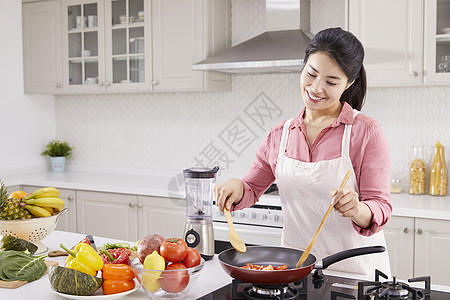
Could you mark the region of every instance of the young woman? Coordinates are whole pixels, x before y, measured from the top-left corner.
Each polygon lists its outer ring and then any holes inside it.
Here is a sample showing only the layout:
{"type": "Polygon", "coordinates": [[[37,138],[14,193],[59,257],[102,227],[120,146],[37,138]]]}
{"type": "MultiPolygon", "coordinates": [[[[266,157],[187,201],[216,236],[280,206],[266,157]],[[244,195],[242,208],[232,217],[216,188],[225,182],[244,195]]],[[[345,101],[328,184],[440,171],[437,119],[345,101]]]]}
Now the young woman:
{"type": "MultiPolygon", "coordinates": [[[[366,77],[363,65],[364,51],[360,41],[350,33],[339,28],[330,28],[316,34],[306,50],[305,63],[300,79],[302,98],[305,106],[297,116],[272,128],[256,154],[256,159],[242,179],[233,178],[215,187],[216,202],[221,210],[225,207],[231,210],[237,210],[252,206],[275,180],[279,189],[284,221],[282,240],[283,246],[305,249],[318,227],[329,205],[333,201],[335,210],[328,218],[322,231],[311,252],[318,260],[342,250],[372,245],[386,245],[382,229],[390,217],[392,209],[390,202],[390,152],[380,124],[360,112],[366,94],[366,77]],[[348,169],[353,172],[345,187],[337,190],[348,169]]],[[[362,274],[372,278],[376,267],[390,277],[389,255],[385,252],[351,258],[332,265],[329,269],[362,274]]]]}

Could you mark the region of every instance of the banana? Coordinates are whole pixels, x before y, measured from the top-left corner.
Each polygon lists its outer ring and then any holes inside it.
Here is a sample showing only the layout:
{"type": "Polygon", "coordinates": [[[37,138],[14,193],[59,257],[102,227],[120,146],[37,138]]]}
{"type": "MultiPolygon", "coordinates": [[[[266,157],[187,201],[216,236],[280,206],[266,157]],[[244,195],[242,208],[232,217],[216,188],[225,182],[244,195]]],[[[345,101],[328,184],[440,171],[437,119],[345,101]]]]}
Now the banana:
{"type": "Polygon", "coordinates": [[[25,205],[25,209],[27,209],[33,216],[38,217],[48,217],[52,215],[45,209],[41,207],[32,205],[25,205]]]}
{"type": "Polygon", "coordinates": [[[53,197],[58,198],[60,195],[60,191],[53,187],[46,187],[37,190],[34,192],[24,197],[23,200],[43,198],[53,197]]]}
{"type": "Polygon", "coordinates": [[[64,208],[64,202],[62,199],[53,197],[48,197],[46,198],[41,198],[25,200],[26,204],[29,204],[42,207],[48,207],[55,208],[59,210],[62,210],[60,209],[64,208]]]}
{"type": "Polygon", "coordinates": [[[41,207],[48,211],[51,215],[53,215],[54,209],[51,207],[41,207]]]}

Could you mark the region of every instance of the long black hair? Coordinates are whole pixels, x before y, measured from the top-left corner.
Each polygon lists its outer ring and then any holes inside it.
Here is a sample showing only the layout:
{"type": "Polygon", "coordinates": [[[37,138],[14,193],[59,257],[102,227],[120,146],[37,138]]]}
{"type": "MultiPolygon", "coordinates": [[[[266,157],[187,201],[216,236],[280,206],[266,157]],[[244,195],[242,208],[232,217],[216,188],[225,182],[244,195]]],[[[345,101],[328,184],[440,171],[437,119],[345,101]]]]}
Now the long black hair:
{"type": "Polygon", "coordinates": [[[338,27],[322,30],[315,35],[305,51],[305,65],[310,55],[315,52],[320,51],[327,52],[331,58],[335,60],[346,75],[350,83],[354,81],[352,85],[346,89],[341,96],[340,101],[348,102],[353,109],[361,110],[364,103],[367,86],[366,73],[363,65],[364,55],[364,50],[362,44],[353,34],[338,27]]]}

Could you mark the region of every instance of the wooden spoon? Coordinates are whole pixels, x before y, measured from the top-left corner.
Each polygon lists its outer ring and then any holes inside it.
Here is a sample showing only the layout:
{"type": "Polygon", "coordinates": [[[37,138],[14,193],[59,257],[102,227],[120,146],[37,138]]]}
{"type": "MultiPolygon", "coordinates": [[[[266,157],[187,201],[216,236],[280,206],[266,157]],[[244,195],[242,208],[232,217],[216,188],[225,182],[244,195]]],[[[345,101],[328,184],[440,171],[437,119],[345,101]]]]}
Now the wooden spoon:
{"type": "MultiPolygon", "coordinates": [[[[309,255],[313,246],[318,238],[319,234],[323,227],[326,220],[330,214],[334,206],[335,205],[331,204],[330,205],[318,228],[305,250],[301,256],[296,266],[296,268],[297,268],[301,267],[309,255]]],[[[351,170],[349,169],[346,174],[339,188],[343,188],[346,184],[351,174],[351,170]]]]}
{"type": "Polygon", "coordinates": [[[226,208],[224,206],[224,213],[226,217],[229,228],[229,240],[234,249],[241,253],[247,252],[246,251],[246,246],[244,242],[235,229],[231,218],[230,211],[226,208]]]}

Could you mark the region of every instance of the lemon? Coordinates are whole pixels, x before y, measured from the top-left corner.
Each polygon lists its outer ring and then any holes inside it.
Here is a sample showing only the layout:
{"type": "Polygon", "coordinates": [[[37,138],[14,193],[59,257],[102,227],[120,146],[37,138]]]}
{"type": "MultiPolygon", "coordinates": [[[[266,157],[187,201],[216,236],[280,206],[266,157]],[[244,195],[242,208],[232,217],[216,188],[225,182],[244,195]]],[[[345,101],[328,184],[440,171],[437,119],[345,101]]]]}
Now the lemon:
{"type": "Polygon", "coordinates": [[[142,278],[144,288],[149,291],[154,293],[155,292],[161,287],[159,280],[159,274],[162,272],[145,271],[145,273],[142,278]]]}
{"type": "Polygon", "coordinates": [[[143,265],[144,269],[149,270],[161,270],[161,271],[165,269],[165,259],[160,255],[159,255],[157,251],[153,251],[152,253],[145,258],[143,265]]]}
{"type": "Polygon", "coordinates": [[[160,284],[159,279],[160,275],[165,268],[165,260],[157,251],[153,251],[152,253],[145,258],[143,265],[145,272],[142,278],[144,287],[147,290],[151,292],[156,292],[160,288],[160,284]],[[162,270],[160,271],[148,271],[150,270],[162,270]]]}

